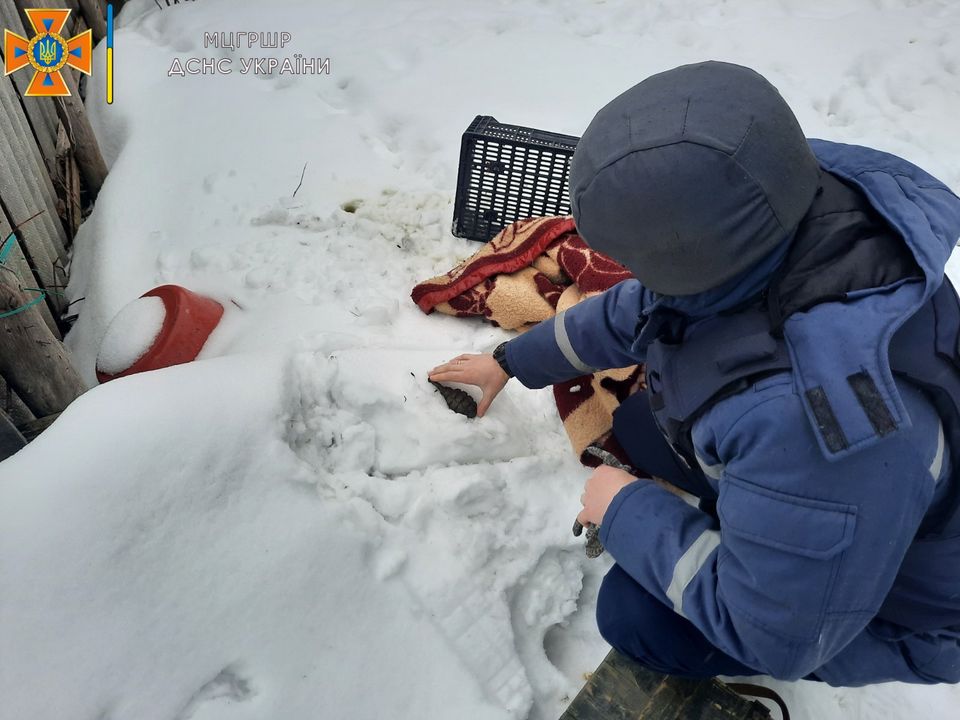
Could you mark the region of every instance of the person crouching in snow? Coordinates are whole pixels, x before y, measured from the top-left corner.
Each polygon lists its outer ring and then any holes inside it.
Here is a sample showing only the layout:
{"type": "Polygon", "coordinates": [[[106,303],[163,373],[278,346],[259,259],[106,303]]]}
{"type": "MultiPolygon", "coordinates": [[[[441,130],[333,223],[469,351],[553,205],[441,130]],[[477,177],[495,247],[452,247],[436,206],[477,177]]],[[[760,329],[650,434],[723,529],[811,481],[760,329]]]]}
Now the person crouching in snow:
{"type": "Polygon", "coordinates": [[[960,306],[943,268],[960,234],[960,200],[939,180],[901,158],[869,148],[808,139],[775,87],[751,69],[718,61],[680,67],[648,78],[601,108],[585,132],[571,161],[570,190],[573,217],[584,242],[627,266],[636,277],[558,314],[489,354],[462,356],[433,370],[430,378],[478,385],[482,390],[481,416],[511,376],[536,389],[600,369],[646,363],[648,389],[622,403],[614,417],[614,433],[636,468],[664,479],[700,498],[696,507],[653,482],[609,467],[598,467],[586,483],[580,522],[599,524],[601,540],[616,562],[603,581],[596,612],[600,632],[613,647],[656,671],[690,677],[765,674],[782,679],[810,678],[845,687],[889,681],[932,683],[960,681],[960,483],[954,470],[960,468],[960,306]]]}

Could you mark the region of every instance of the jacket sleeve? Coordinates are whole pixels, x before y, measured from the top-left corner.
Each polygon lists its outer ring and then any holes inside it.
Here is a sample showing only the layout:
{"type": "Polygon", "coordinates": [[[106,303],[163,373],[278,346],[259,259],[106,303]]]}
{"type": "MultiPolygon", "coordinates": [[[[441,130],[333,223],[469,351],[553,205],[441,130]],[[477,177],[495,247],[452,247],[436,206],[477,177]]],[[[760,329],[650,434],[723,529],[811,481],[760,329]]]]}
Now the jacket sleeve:
{"type": "Polygon", "coordinates": [[[651,293],[635,280],[625,280],[599,295],[587,299],[541,323],[506,345],[506,359],[512,373],[528,388],[540,388],[602,369],[628,367],[643,360],[642,354],[632,348],[642,309],[653,300],[651,293]]]}
{"type": "Polygon", "coordinates": [[[642,480],[623,488],[608,509],[601,527],[601,541],[628,574],[693,624],[719,649],[750,667],[779,679],[797,679],[811,673],[840,651],[873,619],[891,588],[905,554],[930,503],[936,479],[931,468],[942,469],[943,432],[932,406],[917,392],[902,391],[914,424],[866,451],[829,463],[822,455],[789,380],[759,392],[756,387],[713,406],[695,426],[694,439],[702,469],[719,484],[718,522],[650,481],[642,480]]]}

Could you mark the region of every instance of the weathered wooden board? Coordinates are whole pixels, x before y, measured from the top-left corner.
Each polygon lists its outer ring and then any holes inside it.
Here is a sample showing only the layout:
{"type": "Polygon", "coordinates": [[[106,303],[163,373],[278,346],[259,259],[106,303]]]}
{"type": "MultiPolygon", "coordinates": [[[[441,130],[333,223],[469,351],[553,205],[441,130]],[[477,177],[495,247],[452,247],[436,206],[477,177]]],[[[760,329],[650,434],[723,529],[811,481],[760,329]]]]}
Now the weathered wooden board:
{"type": "Polygon", "coordinates": [[[27,442],[31,442],[52,424],[59,417],[61,413],[57,413],[45,417],[32,420],[17,427],[19,431],[27,442]]]}
{"type": "Polygon", "coordinates": [[[76,81],[71,73],[64,73],[64,78],[71,93],[68,97],[55,98],[58,114],[66,129],[73,148],[77,164],[87,193],[92,201],[96,198],[106,178],[108,171],[83,103],[79,96],[76,81]]]}
{"type": "MultiPolygon", "coordinates": [[[[39,281],[33,273],[16,237],[14,237],[9,253],[5,261],[4,265],[15,273],[25,287],[40,287],[39,281]]],[[[50,308],[49,303],[45,302],[37,306],[46,324],[52,333],[57,339],[61,339],[61,334],[50,308]]],[[[12,229],[4,213],[0,209],[0,248],[11,233],[12,229]]]]}
{"type": "Polygon", "coordinates": [[[79,4],[78,0],[14,0],[14,4],[19,12],[25,27],[29,28],[24,10],[31,8],[39,9],[50,8],[58,8],[69,9],[74,11],[71,15],[71,24],[67,27],[71,30],[76,19],[75,15],[79,15],[79,4]]]}
{"type": "Polygon", "coordinates": [[[64,245],[66,235],[57,213],[57,198],[48,199],[37,191],[36,179],[41,173],[44,179],[50,180],[45,167],[41,162],[33,163],[10,133],[0,132],[0,156],[4,159],[0,164],[0,202],[12,224],[20,223],[42,211],[42,213],[23,227],[24,250],[34,260],[41,272],[49,274],[43,276],[46,282],[55,282],[56,270],[52,263],[65,264],[68,258],[64,245]]]}
{"type": "Polygon", "coordinates": [[[14,222],[24,219],[40,210],[46,211],[24,230],[25,251],[37,269],[42,281],[50,287],[60,284],[62,268],[66,261],[66,234],[57,214],[57,200],[45,161],[40,153],[18,97],[18,92],[8,78],[0,78],[0,110],[5,120],[0,136],[0,200],[14,222]]]}
{"type": "MultiPolygon", "coordinates": [[[[106,175],[106,167],[76,87],[80,75],[71,69],[63,74],[73,96],[65,99],[29,98],[22,96],[33,76],[28,70],[0,79],[0,177],[0,244],[10,235],[11,226],[41,212],[18,230],[0,273],[0,314],[21,307],[37,295],[26,286],[46,289],[47,301],[36,303],[9,317],[0,318],[0,413],[32,437],[48,425],[73,400],[86,389],[62,344],[56,319],[67,305],[60,291],[66,283],[67,247],[80,221],[80,185],[91,200],[95,198],[106,175]]],[[[23,11],[28,8],[70,8],[72,12],[64,36],[72,36],[91,27],[96,38],[104,34],[103,4],[98,0],[7,0],[0,0],[0,25],[29,38],[34,32],[23,11]]]]}
{"type": "Polygon", "coordinates": [[[44,228],[43,241],[48,247],[47,254],[62,261],[66,259],[65,249],[67,242],[65,231],[56,213],[57,199],[45,160],[42,156],[18,98],[18,92],[8,78],[0,80],[0,111],[3,115],[4,121],[0,151],[0,175],[8,184],[13,183],[16,191],[33,210],[22,217],[26,217],[41,209],[47,209],[46,216],[37,225],[44,228]]]}
{"type": "MultiPolygon", "coordinates": [[[[52,168],[58,119],[54,105],[48,98],[27,98],[23,96],[32,78],[32,73],[25,69],[9,76],[26,115],[48,168],[52,168]]],[[[20,14],[14,4],[9,2],[0,2],[0,26],[27,37],[31,34],[23,25],[20,14]]]]}
{"type": "MultiPolygon", "coordinates": [[[[30,227],[37,218],[22,227],[18,232],[20,239],[19,248],[38,283],[36,287],[57,291],[65,282],[65,273],[62,265],[55,257],[51,257],[44,239],[44,229],[38,225],[30,227]]],[[[26,220],[31,214],[23,197],[12,191],[0,167],[0,214],[6,214],[7,221],[11,226],[10,217],[26,220]]],[[[52,291],[49,296],[49,305],[53,314],[58,317],[66,306],[64,298],[52,291]]],[[[0,152],[2,152],[2,134],[0,134],[0,152]]],[[[29,276],[23,275],[24,280],[29,281],[29,276]]]]}
{"type": "Polygon", "coordinates": [[[97,0],[79,0],[79,8],[88,27],[92,29],[93,38],[95,43],[104,38],[106,34],[106,6],[97,0]]]}
{"type": "Polygon", "coordinates": [[[11,419],[0,409],[0,462],[6,459],[16,453],[26,445],[26,441],[22,434],[18,431],[11,419]]]}
{"type": "MultiPolygon", "coordinates": [[[[67,66],[62,73],[71,95],[67,97],[53,99],[53,103],[57,116],[65,127],[73,147],[79,171],[90,199],[94,200],[98,194],[107,174],[107,168],[79,93],[79,72],[67,66]]],[[[74,29],[78,31],[85,29],[89,22],[80,10],[79,0],[16,0],[16,4],[24,23],[28,22],[23,11],[28,8],[49,7],[75,10],[71,17],[74,29]]]]}
{"type": "MultiPolygon", "coordinates": [[[[49,203],[37,189],[37,177],[41,176],[50,182],[46,169],[40,162],[33,162],[12,133],[0,131],[0,157],[4,158],[0,165],[0,210],[4,211],[11,226],[28,219],[40,210],[44,212],[20,228],[21,247],[42,286],[50,291],[56,291],[65,285],[66,277],[65,267],[67,256],[63,245],[66,239],[63,226],[59,219],[55,202],[49,203]]],[[[51,292],[50,304],[56,315],[62,311],[66,304],[62,295],[51,292]]]]}
{"type": "Polygon", "coordinates": [[[36,419],[32,412],[26,406],[20,398],[6,382],[4,378],[0,375],[0,409],[8,415],[15,425],[20,426],[32,422],[36,419]]]}
{"type": "Polygon", "coordinates": [[[83,214],[81,202],[81,184],[79,172],[72,147],[62,124],[58,129],[56,166],[53,181],[58,193],[58,211],[68,233],[71,237],[75,235],[83,219],[83,214]]]}
{"type": "MultiPolygon", "coordinates": [[[[94,136],[78,93],[78,73],[70,67],[64,69],[63,75],[72,94],[72,98],[66,98],[67,121],[63,122],[74,142],[78,165],[84,177],[91,200],[96,197],[107,172],[96,141],[90,141],[94,136]]],[[[48,98],[22,98],[22,91],[26,86],[22,79],[14,79],[21,96],[21,101],[25,108],[30,108],[31,115],[43,115],[35,120],[38,126],[42,123],[44,131],[36,131],[38,143],[49,172],[53,173],[56,156],[57,127],[64,119],[62,114],[63,104],[60,100],[48,98]]],[[[73,10],[67,25],[69,35],[84,31],[89,25],[78,0],[16,0],[14,6],[5,3],[7,17],[0,18],[12,23],[14,18],[19,18],[19,24],[27,36],[33,32],[24,11],[29,8],[64,8],[73,10]]],[[[24,73],[25,81],[29,82],[30,73],[24,73]]],[[[91,3],[84,1],[89,7],[97,6],[96,2],[91,3]]],[[[105,19],[103,25],[105,33],[105,19]]]]}
{"type": "Polygon", "coordinates": [[[559,720],[770,720],[770,714],[762,704],[746,700],[715,680],[691,680],[667,676],[651,671],[612,649],[559,720]]]}
{"type": "MultiPolygon", "coordinates": [[[[53,170],[58,122],[63,122],[73,143],[78,166],[91,199],[95,199],[105,178],[107,170],[78,92],[79,73],[68,67],[62,72],[72,96],[60,99],[34,98],[22,98],[26,105],[30,101],[41,101],[53,111],[53,115],[45,118],[45,133],[43,158],[47,164],[49,172],[53,170]]],[[[8,3],[0,3],[5,9],[0,19],[11,23],[14,17],[19,17],[19,25],[27,36],[32,30],[24,11],[29,8],[68,8],[73,10],[68,26],[72,32],[85,30],[90,22],[81,10],[80,0],[15,0],[14,8],[8,3]]],[[[94,6],[100,7],[96,1],[84,0],[84,4],[91,13],[94,6]]],[[[12,23],[9,27],[18,27],[12,23]]]]}
{"type": "MultiPolygon", "coordinates": [[[[61,342],[52,335],[43,320],[36,304],[14,315],[0,319],[0,374],[36,417],[43,417],[60,412],[86,389],[61,342]]],[[[0,314],[16,308],[24,307],[30,300],[30,294],[23,292],[17,280],[11,272],[0,270],[0,314]]]]}

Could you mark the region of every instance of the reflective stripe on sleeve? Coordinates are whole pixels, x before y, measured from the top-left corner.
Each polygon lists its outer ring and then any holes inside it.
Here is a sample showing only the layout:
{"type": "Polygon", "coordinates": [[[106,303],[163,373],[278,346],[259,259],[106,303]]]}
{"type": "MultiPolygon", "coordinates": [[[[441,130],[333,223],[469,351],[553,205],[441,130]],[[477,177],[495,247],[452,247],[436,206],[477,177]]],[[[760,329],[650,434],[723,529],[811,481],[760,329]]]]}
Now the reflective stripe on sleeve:
{"type": "Polygon", "coordinates": [[[938,436],[936,454],[929,468],[930,474],[935,482],[939,481],[943,465],[945,449],[945,437],[942,422],[938,423],[938,436]]]}
{"type": "Polygon", "coordinates": [[[725,464],[721,463],[710,465],[703,460],[698,453],[695,453],[695,457],[698,464],[705,475],[709,478],[716,480],[720,479],[725,468],[725,464]]]}
{"type": "Polygon", "coordinates": [[[691,545],[684,553],[676,564],[670,584],[666,591],[666,595],[673,605],[675,611],[682,616],[686,617],[683,612],[683,595],[687,587],[719,545],[721,540],[719,531],[713,530],[705,530],[691,545]]]}
{"type": "Polygon", "coordinates": [[[573,348],[565,327],[565,317],[566,309],[556,315],[554,320],[555,340],[558,347],[566,360],[577,370],[585,374],[591,374],[597,370],[591,367],[582,361],[573,348]]]}

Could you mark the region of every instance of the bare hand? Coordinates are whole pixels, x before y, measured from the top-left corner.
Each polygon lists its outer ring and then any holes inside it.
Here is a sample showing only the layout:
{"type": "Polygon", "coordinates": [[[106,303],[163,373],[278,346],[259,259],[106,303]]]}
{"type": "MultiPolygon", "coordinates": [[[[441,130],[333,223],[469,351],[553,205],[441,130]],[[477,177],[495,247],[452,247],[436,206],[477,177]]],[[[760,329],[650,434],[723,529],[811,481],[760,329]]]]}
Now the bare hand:
{"type": "Polygon", "coordinates": [[[584,507],[576,519],[585,527],[589,524],[600,525],[609,506],[618,492],[631,483],[638,479],[624,471],[608,466],[603,465],[596,468],[590,478],[586,481],[584,493],[581,497],[581,502],[584,507]]]}
{"type": "Polygon", "coordinates": [[[438,382],[452,382],[478,386],[482,392],[482,398],[478,406],[477,413],[478,417],[483,417],[493,400],[506,384],[509,378],[491,354],[464,354],[434,368],[428,375],[429,379],[438,382]]]}

